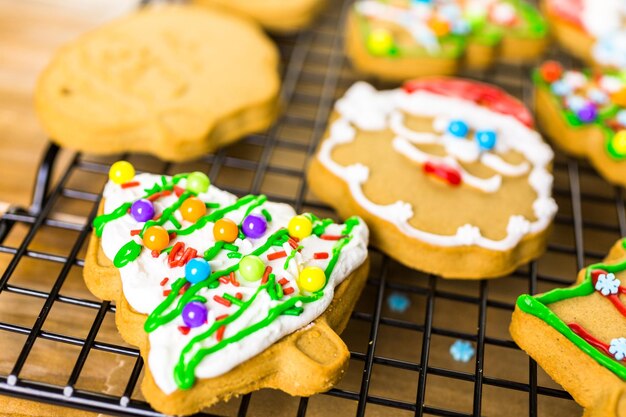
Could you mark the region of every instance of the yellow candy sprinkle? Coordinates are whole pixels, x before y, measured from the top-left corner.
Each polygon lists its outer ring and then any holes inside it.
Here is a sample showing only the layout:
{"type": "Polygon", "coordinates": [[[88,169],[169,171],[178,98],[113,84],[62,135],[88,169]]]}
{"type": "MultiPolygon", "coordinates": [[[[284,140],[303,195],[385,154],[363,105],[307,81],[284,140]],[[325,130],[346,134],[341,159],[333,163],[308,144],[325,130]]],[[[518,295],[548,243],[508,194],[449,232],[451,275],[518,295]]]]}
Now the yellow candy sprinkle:
{"type": "Polygon", "coordinates": [[[312,231],[312,223],[310,219],[306,216],[302,215],[298,215],[291,218],[288,225],[288,229],[289,235],[296,238],[300,240],[307,237],[311,235],[312,231]]]}
{"type": "Polygon", "coordinates": [[[374,55],[387,55],[392,48],[394,44],[393,36],[389,30],[382,28],[376,28],[371,31],[368,36],[367,41],[367,46],[369,51],[374,55]]]}
{"type": "Polygon", "coordinates": [[[613,149],[620,155],[626,155],[626,130],[622,130],[618,132],[617,132],[613,138],[612,141],[613,149]]]}
{"type": "Polygon", "coordinates": [[[109,176],[110,180],[117,184],[122,184],[126,183],[130,181],[134,178],[135,174],[135,170],[132,164],[126,161],[116,161],[111,167],[109,171],[109,176]]]}
{"type": "Polygon", "coordinates": [[[310,266],[306,267],[301,271],[297,281],[299,287],[301,291],[314,292],[321,290],[324,286],[326,282],[326,277],[324,272],[320,267],[310,266]]]}

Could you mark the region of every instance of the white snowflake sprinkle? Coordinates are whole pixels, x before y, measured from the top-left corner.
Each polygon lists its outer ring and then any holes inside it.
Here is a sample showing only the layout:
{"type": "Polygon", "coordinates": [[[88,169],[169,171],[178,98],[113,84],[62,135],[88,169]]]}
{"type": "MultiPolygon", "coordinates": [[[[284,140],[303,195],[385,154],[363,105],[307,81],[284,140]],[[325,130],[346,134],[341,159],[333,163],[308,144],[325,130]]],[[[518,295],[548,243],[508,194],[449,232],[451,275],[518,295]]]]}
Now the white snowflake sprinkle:
{"type": "Polygon", "coordinates": [[[626,357],[626,337],[619,337],[621,338],[612,339],[610,343],[609,352],[614,356],[616,360],[621,361],[626,357]]]}
{"type": "Polygon", "coordinates": [[[596,283],[595,288],[596,290],[601,292],[605,296],[617,294],[621,283],[619,279],[618,280],[612,272],[607,274],[600,274],[596,283]]]}

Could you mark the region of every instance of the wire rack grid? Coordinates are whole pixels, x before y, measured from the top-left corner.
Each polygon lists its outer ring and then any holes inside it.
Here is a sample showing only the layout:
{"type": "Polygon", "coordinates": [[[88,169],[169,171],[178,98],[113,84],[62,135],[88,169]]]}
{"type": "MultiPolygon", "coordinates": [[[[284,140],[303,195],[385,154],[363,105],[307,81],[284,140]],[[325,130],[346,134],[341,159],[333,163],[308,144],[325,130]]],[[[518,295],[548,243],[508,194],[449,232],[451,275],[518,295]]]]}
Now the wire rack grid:
{"type": "MultiPolygon", "coordinates": [[[[469,416],[490,415],[549,416],[580,412],[572,400],[515,346],[506,330],[516,295],[528,291],[532,293],[572,283],[577,270],[589,262],[601,259],[612,242],[626,233],[626,219],[622,191],[603,182],[586,163],[557,155],[555,166],[555,197],[560,207],[547,255],[498,281],[461,282],[447,281],[406,269],[372,248],[373,267],[367,286],[344,335],[352,354],[350,372],[337,387],[320,396],[293,399],[272,391],[249,394],[200,415],[349,415],[402,415],[469,416]],[[455,338],[471,341],[477,350],[470,364],[451,361],[447,349],[455,338]],[[403,296],[410,306],[400,313],[387,302],[390,295],[403,296]]],[[[0,254],[4,271],[0,279],[0,340],[19,335],[9,360],[0,367],[0,395],[113,415],[134,416],[159,416],[142,398],[138,386],[144,365],[137,349],[102,334],[115,312],[115,305],[66,291],[67,282],[82,269],[84,252],[110,163],[118,158],[98,158],[76,153],[53,186],[51,178],[60,148],[50,145],[41,163],[30,208],[14,207],[0,218],[0,254]],[[77,351],[55,383],[29,376],[30,361],[41,340],[77,351]],[[82,383],[90,360],[97,352],[124,358],[126,371],[115,394],[82,383]],[[57,306],[86,311],[91,317],[80,337],[64,326],[49,326],[57,306]],[[19,296],[24,303],[36,303],[30,324],[16,323],[2,314],[3,296],[19,296]],[[19,277],[22,263],[42,264],[49,286],[44,290],[19,277]],[[47,234],[68,236],[66,252],[40,250],[37,242],[47,234]]],[[[199,168],[207,172],[216,185],[236,194],[265,193],[271,199],[292,204],[295,208],[332,216],[332,212],[308,193],[303,170],[322,136],[334,102],[356,78],[345,61],[342,46],[342,25],[350,2],[333,2],[314,28],[292,37],[276,38],[283,60],[283,99],[286,112],[266,134],[252,135],[239,143],[189,164],[168,164],[146,156],[122,155],[144,171],[170,173],[199,168]]],[[[496,83],[530,104],[529,67],[500,65],[490,72],[466,75],[496,83]]]]}

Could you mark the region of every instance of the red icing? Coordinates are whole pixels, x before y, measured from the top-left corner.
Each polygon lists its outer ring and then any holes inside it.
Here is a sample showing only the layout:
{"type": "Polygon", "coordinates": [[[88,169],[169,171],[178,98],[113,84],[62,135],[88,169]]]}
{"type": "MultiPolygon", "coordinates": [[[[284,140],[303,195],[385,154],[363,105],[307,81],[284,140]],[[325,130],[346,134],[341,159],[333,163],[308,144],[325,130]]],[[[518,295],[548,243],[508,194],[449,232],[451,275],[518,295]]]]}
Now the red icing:
{"type": "Polygon", "coordinates": [[[447,182],[451,185],[456,186],[460,185],[462,181],[461,174],[457,169],[444,164],[438,164],[431,162],[427,162],[423,165],[423,169],[425,173],[433,175],[442,179],[447,182]]]}
{"type": "Polygon", "coordinates": [[[486,107],[493,111],[503,114],[513,116],[521,122],[529,127],[533,127],[534,122],[532,116],[526,107],[518,100],[509,95],[501,89],[482,83],[474,81],[456,78],[427,78],[427,79],[407,81],[403,86],[404,90],[409,93],[417,91],[425,91],[450,97],[455,97],[471,101],[486,107]]]}
{"type": "MultiPolygon", "coordinates": [[[[618,294],[611,295],[605,296],[616,308],[625,318],[626,316],[626,307],[621,301],[619,295],[622,294],[626,294],[626,287],[620,285],[618,289],[618,294]]],[[[591,272],[591,277],[594,288],[598,279],[600,275],[607,274],[608,272],[602,269],[596,269],[591,272]]]]}
{"type": "Polygon", "coordinates": [[[547,3],[547,9],[549,14],[552,14],[557,16],[569,23],[581,28],[583,27],[581,16],[584,10],[584,5],[582,0],[549,0],[547,3]]]}
{"type": "Polygon", "coordinates": [[[571,330],[583,339],[592,346],[605,354],[613,359],[615,357],[610,353],[609,349],[609,345],[601,341],[593,336],[588,332],[581,326],[575,323],[571,323],[567,325],[571,330]]]}

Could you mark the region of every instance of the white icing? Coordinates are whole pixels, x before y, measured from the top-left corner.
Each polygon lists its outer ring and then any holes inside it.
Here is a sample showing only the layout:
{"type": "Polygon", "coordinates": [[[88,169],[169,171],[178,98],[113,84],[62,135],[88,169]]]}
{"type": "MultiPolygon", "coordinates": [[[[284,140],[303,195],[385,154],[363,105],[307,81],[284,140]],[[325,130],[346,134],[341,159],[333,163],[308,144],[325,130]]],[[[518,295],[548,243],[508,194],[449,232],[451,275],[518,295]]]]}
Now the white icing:
{"type": "Polygon", "coordinates": [[[620,68],[626,68],[626,23],[626,2],[622,0],[583,0],[582,9],[579,16],[582,24],[586,31],[597,40],[592,51],[595,60],[604,65],[620,68]]]}
{"type": "Polygon", "coordinates": [[[434,245],[448,247],[455,246],[474,245],[493,250],[504,251],[515,247],[525,235],[547,229],[558,208],[551,195],[553,177],[548,170],[553,158],[553,152],[542,140],[539,134],[526,126],[514,117],[495,112],[467,100],[439,95],[423,91],[407,93],[401,89],[379,92],[367,83],[358,82],[349,89],[344,97],[337,101],[336,109],[340,116],[330,128],[330,136],[323,141],[317,157],[324,166],[347,183],[351,194],[358,204],[371,213],[393,224],[403,233],[411,237],[434,245]],[[449,120],[462,117],[472,129],[491,129],[497,132],[498,144],[495,150],[510,149],[523,155],[527,162],[517,165],[508,164],[495,154],[489,153],[481,154],[480,161],[504,176],[519,176],[529,172],[529,183],[538,196],[532,205],[536,220],[530,221],[518,215],[511,216],[507,228],[507,234],[502,240],[494,240],[484,237],[476,226],[467,224],[460,227],[454,235],[443,235],[427,232],[408,224],[413,215],[413,209],[409,203],[400,201],[387,205],[376,204],[365,196],[362,186],[368,179],[369,169],[361,163],[343,167],[332,158],[332,152],[337,146],[354,140],[356,135],[355,127],[362,130],[377,131],[390,129],[397,135],[393,141],[394,149],[417,163],[423,163],[427,160],[441,161],[460,169],[465,183],[490,193],[498,188],[502,179],[499,175],[484,180],[468,175],[451,155],[442,158],[429,155],[411,144],[437,143],[440,139],[437,135],[414,132],[403,125],[401,112],[435,119],[435,130],[441,130],[442,124],[436,120],[449,120]],[[367,122],[376,118],[375,128],[367,122]]]}
{"type": "MultiPolygon", "coordinates": [[[[232,344],[204,358],[195,371],[196,378],[209,378],[221,375],[248,359],[258,354],[284,336],[306,326],[324,312],[333,299],[335,286],[341,282],[364,261],[367,255],[368,229],[362,221],[352,231],[352,238],[342,250],[322,298],[312,303],[302,303],[303,313],[299,316],[280,316],[271,324],[232,344]]],[[[147,362],[156,383],[164,393],[169,394],[177,389],[173,376],[173,371],[182,350],[193,336],[204,332],[221,314],[232,314],[238,307],[226,307],[213,300],[214,295],[242,293],[244,301],[249,299],[259,285],[259,281],[250,284],[237,274],[240,287],[234,287],[231,283],[221,284],[217,289],[202,289],[198,293],[206,298],[209,311],[208,324],[190,330],[188,335],[182,335],[177,328],[185,324],[180,316],[149,333],[150,351],[147,362]]],[[[149,250],[144,249],[136,260],[119,269],[125,297],[133,309],[141,313],[150,314],[165,298],[163,292],[178,278],[184,276],[184,267],[170,268],[165,253],[154,259],[149,250]],[[169,277],[169,282],[163,287],[159,284],[164,277],[169,277]]],[[[296,279],[300,270],[306,266],[326,267],[332,256],[332,249],[336,241],[323,240],[313,235],[299,242],[305,248],[290,261],[287,271],[282,268],[287,258],[267,261],[266,254],[280,249],[272,248],[260,257],[266,264],[273,267],[277,279],[286,278],[290,282],[283,287],[292,287],[296,291],[291,295],[286,295],[285,299],[299,295],[296,279]],[[315,252],[328,252],[329,259],[312,259],[315,252]]],[[[295,213],[289,205],[266,202],[251,212],[258,213],[264,208],[273,216],[265,236],[259,239],[238,239],[234,242],[245,256],[263,244],[268,236],[286,226],[295,213]]],[[[113,259],[121,247],[130,240],[130,230],[140,229],[143,224],[136,221],[128,214],[105,225],[101,239],[102,248],[108,259],[113,259]]],[[[134,178],[142,185],[125,189],[109,181],[103,193],[105,200],[104,213],[109,213],[124,203],[134,201],[144,195],[144,190],[160,180],[160,176],[141,174],[134,178]]],[[[276,303],[270,299],[266,292],[262,291],[244,314],[226,327],[224,339],[261,320],[276,303]]],[[[199,256],[215,244],[213,233],[213,223],[208,223],[203,227],[187,236],[177,236],[172,243],[181,241],[197,250],[199,256]]],[[[237,198],[233,195],[210,185],[208,192],[198,195],[204,201],[217,202],[222,207],[234,203],[237,198]]],[[[209,262],[213,271],[224,269],[240,261],[236,258],[227,258],[227,251],[223,250],[209,262]]],[[[177,200],[177,196],[161,197],[155,204],[157,214],[177,200]]],[[[248,204],[224,216],[238,223],[242,220],[248,204]]],[[[343,226],[331,223],[326,230],[327,234],[340,234],[343,226]]],[[[212,336],[197,345],[208,348],[216,343],[216,337],[212,336]]],[[[191,225],[175,213],[183,228],[191,225]]],[[[293,248],[286,243],[283,248],[288,255],[293,248]]],[[[179,184],[185,187],[184,178],[179,184]]],[[[168,222],[165,227],[173,227],[168,222]]]]}

